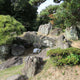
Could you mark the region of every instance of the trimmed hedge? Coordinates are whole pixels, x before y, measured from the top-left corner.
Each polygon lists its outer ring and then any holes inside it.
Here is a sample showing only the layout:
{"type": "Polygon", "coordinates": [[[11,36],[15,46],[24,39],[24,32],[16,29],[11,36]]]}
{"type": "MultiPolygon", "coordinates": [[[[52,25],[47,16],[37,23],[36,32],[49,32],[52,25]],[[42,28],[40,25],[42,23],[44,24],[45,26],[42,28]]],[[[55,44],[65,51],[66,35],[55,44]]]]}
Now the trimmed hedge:
{"type": "Polygon", "coordinates": [[[71,47],[72,48],[63,49],[57,48],[59,49],[52,49],[47,52],[47,55],[51,57],[51,59],[55,64],[55,65],[59,66],[60,65],[66,65],[64,64],[69,65],[73,65],[80,64],[80,49],[71,47]]]}

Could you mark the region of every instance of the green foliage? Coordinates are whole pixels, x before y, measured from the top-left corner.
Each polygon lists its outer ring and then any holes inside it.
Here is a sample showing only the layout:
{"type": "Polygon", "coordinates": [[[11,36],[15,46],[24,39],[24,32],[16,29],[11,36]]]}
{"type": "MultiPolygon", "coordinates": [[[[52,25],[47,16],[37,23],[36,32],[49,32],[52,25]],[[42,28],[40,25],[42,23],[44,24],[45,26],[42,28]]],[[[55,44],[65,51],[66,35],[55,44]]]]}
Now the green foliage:
{"type": "Polygon", "coordinates": [[[79,63],[80,61],[80,56],[75,54],[70,54],[71,55],[67,56],[66,60],[68,65],[69,64],[74,64],[74,65],[79,63]]]}
{"type": "Polygon", "coordinates": [[[53,20],[49,17],[51,13],[52,15],[54,10],[55,13],[56,11],[59,6],[57,5],[53,6],[51,5],[47,7],[45,7],[47,8],[43,10],[39,13],[41,14],[38,14],[37,18],[37,22],[38,26],[42,24],[44,24],[50,22],[50,20],[53,20]]]}
{"type": "Polygon", "coordinates": [[[63,56],[69,55],[73,53],[74,54],[78,54],[79,56],[80,52],[80,49],[71,47],[70,48],[64,49],[56,48],[58,49],[52,49],[47,52],[47,55],[50,56],[56,56],[56,55],[60,56],[61,55],[65,55],[63,56]]]}
{"type": "Polygon", "coordinates": [[[63,49],[57,48],[59,49],[52,49],[47,52],[47,55],[51,57],[51,59],[54,63],[54,64],[58,66],[65,65],[65,64],[68,65],[73,65],[80,64],[80,49],[71,47],[72,48],[63,49]]]}
{"type": "Polygon", "coordinates": [[[24,63],[22,64],[17,66],[13,66],[9,68],[2,70],[0,70],[0,79],[3,80],[1,79],[5,80],[9,77],[17,74],[22,74],[21,71],[24,67],[24,63]],[[6,75],[7,75],[7,76],[6,77],[6,75]]]}
{"type": "Polygon", "coordinates": [[[47,1],[45,0],[29,0],[29,3],[32,5],[39,6],[41,3],[47,1]]]}
{"type": "Polygon", "coordinates": [[[51,5],[47,7],[45,8],[47,9],[42,10],[40,14],[40,16],[42,16],[46,14],[47,12],[47,15],[52,14],[53,14],[53,12],[54,10],[56,14],[56,10],[57,10],[59,6],[57,5],[53,6],[51,5]]]}
{"type": "Polygon", "coordinates": [[[0,45],[5,44],[10,44],[12,41],[15,36],[16,38],[16,36],[21,34],[25,29],[23,25],[19,22],[14,19],[14,18],[9,16],[8,14],[8,16],[0,15],[0,45]]]}
{"type": "Polygon", "coordinates": [[[31,4],[30,5],[28,1],[30,0],[0,0],[0,14],[3,15],[9,15],[13,16],[16,20],[20,21],[26,28],[30,30],[30,28],[31,30],[33,26],[34,28],[34,21],[36,21],[37,12],[37,8],[33,6],[31,4]]]}
{"type": "MultiPolygon", "coordinates": [[[[64,1],[59,7],[56,12],[57,13],[53,15],[56,17],[55,22],[55,26],[57,26],[57,25],[61,27],[60,25],[63,24],[63,28],[70,27],[73,25],[75,25],[77,21],[80,21],[79,17],[80,13],[80,3],[79,5],[80,1],[78,0],[74,1],[76,0],[64,0],[64,1]]],[[[57,0],[57,1],[58,1],[59,0],[57,0]]]]}
{"type": "MultiPolygon", "coordinates": [[[[59,27],[63,29],[65,29],[67,27],[71,27],[72,25],[76,25],[76,22],[79,21],[80,21],[79,14],[80,16],[80,0],[64,0],[65,1],[61,4],[59,5],[55,5],[51,6],[53,5],[47,7],[47,8],[42,11],[41,12],[39,17],[40,19],[39,18],[40,21],[38,22],[42,22],[45,23],[50,21],[50,18],[48,16],[51,14],[53,14],[54,17],[53,22],[54,23],[53,27],[59,27]]],[[[54,2],[59,3],[61,2],[59,1],[63,1],[61,0],[54,0],[54,2]]]]}
{"type": "Polygon", "coordinates": [[[63,0],[54,0],[55,3],[61,3],[59,2],[63,0]]]}

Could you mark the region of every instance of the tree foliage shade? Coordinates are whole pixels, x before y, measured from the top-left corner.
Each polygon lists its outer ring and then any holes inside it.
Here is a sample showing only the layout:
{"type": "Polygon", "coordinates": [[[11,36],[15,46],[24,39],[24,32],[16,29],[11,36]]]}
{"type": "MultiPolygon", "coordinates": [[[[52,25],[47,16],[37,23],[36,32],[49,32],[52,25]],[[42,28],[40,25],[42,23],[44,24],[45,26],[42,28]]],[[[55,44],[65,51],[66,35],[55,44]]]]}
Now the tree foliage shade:
{"type": "Polygon", "coordinates": [[[37,13],[37,8],[33,6],[28,2],[31,0],[0,0],[0,14],[3,15],[10,15],[17,19],[19,21],[24,25],[27,27],[28,25],[29,28],[32,27],[34,26],[31,26],[35,24],[33,23],[36,19],[37,13]]]}

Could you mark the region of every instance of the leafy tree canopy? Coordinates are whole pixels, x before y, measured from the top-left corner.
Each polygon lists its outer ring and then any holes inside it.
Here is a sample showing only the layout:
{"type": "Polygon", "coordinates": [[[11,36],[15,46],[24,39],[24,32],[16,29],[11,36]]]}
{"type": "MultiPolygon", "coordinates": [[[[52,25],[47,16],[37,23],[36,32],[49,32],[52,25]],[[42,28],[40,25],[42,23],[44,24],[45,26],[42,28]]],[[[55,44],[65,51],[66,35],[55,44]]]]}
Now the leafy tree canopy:
{"type": "Polygon", "coordinates": [[[73,25],[76,25],[74,24],[78,21],[80,21],[79,17],[80,13],[80,3],[79,5],[80,1],[79,0],[73,1],[75,0],[65,0],[64,3],[61,4],[57,10],[55,15],[53,15],[57,18],[55,20],[56,22],[55,23],[63,24],[65,28],[66,27],[69,27],[73,25]]]}
{"type": "Polygon", "coordinates": [[[29,3],[32,5],[38,6],[42,3],[46,1],[47,0],[29,0],[29,3]]]}
{"type": "Polygon", "coordinates": [[[47,7],[45,8],[47,9],[42,10],[38,16],[37,19],[38,23],[37,21],[39,27],[40,24],[44,24],[47,23],[51,21],[52,23],[54,22],[52,22],[54,18],[53,14],[57,12],[56,11],[59,6],[57,5],[53,6],[51,5],[47,7]]]}
{"type": "MultiPolygon", "coordinates": [[[[59,27],[64,28],[69,27],[73,25],[76,25],[76,22],[79,21],[80,21],[80,17],[79,19],[80,13],[80,1],[78,0],[64,0],[64,2],[62,4],[58,5],[48,6],[47,8],[42,11],[41,12],[39,16],[39,19],[37,20],[43,20],[41,21],[45,23],[50,21],[49,19],[50,19],[49,15],[51,14],[52,15],[53,13],[54,20],[53,18],[54,25],[55,27],[59,27]],[[46,22],[45,21],[46,19],[46,22]]],[[[54,0],[55,3],[61,3],[59,2],[63,0],[54,0]]]]}

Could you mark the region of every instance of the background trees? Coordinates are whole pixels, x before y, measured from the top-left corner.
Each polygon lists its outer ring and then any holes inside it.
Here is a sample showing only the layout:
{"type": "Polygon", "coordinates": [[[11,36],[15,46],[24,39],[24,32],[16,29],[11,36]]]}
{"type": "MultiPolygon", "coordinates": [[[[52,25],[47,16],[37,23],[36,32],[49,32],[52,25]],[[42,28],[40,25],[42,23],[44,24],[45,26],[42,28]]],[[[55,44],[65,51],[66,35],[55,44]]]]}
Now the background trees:
{"type": "MultiPolygon", "coordinates": [[[[50,22],[53,24],[54,24],[55,27],[60,27],[62,28],[69,27],[78,21],[80,21],[79,14],[80,16],[80,1],[78,0],[73,1],[75,0],[64,0],[64,2],[62,4],[58,5],[51,5],[47,7],[47,8],[42,11],[41,12],[38,16],[37,11],[37,9],[39,5],[45,1],[47,0],[0,0],[0,14],[6,15],[10,15],[17,19],[19,21],[25,26],[27,30],[35,30],[37,29],[39,25],[44,24],[50,22]]],[[[56,3],[60,3],[61,0],[52,0],[56,3]]]]}
{"type": "Polygon", "coordinates": [[[11,15],[12,16],[22,23],[26,28],[30,30],[31,28],[32,26],[33,28],[32,24],[33,26],[36,19],[37,14],[36,16],[37,13],[37,8],[33,6],[28,2],[31,0],[0,0],[0,14],[7,15],[11,15]]]}
{"type": "Polygon", "coordinates": [[[55,15],[57,8],[60,6],[57,5],[53,6],[51,5],[45,8],[45,9],[40,12],[40,14],[38,14],[37,19],[37,23],[39,27],[40,24],[44,24],[50,22],[51,22],[52,26],[54,23],[55,18],[54,13],[55,15]]]}
{"type": "Polygon", "coordinates": [[[78,0],[64,0],[63,4],[61,4],[59,8],[57,10],[56,14],[53,16],[56,16],[56,22],[54,23],[59,22],[65,26],[63,27],[69,27],[76,24],[77,21],[80,21],[79,17],[80,13],[80,1],[78,0]]]}
{"type": "Polygon", "coordinates": [[[80,16],[80,1],[78,0],[63,0],[65,1],[61,0],[54,0],[55,3],[60,3],[60,1],[63,1],[63,3],[59,5],[51,5],[46,8],[47,9],[42,10],[40,14],[38,15],[38,19],[37,19],[39,24],[37,25],[48,23],[46,22],[51,22],[52,23],[54,27],[59,27],[63,29],[66,29],[64,28],[69,27],[73,25],[76,25],[76,22],[79,21],[80,21],[79,14],[80,16]]]}

